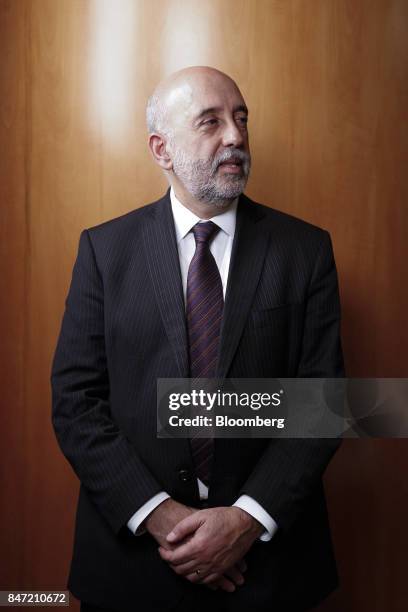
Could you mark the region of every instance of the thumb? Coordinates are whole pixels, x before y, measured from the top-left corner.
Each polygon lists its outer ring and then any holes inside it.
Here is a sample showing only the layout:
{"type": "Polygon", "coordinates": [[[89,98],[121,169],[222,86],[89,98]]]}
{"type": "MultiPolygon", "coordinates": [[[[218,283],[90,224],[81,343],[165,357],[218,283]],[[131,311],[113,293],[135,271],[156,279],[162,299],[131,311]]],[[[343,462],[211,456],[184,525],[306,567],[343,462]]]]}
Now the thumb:
{"type": "Polygon", "coordinates": [[[167,535],[166,540],[170,543],[174,543],[179,541],[185,538],[189,534],[196,531],[203,521],[198,515],[198,513],[195,513],[188,516],[175,525],[171,532],[167,535]]]}

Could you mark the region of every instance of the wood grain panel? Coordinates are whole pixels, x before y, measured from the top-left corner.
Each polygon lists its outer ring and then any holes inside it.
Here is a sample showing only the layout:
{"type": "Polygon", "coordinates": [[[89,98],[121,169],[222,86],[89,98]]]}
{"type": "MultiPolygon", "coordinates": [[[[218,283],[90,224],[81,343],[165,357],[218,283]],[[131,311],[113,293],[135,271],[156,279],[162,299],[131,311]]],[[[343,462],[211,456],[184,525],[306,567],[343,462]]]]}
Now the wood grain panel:
{"type": "Polygon", "coordinates": [[[24,457],[26,442],[24,434],[26,384],[25,386],[27,322],[28,303],[26,298],[28,257],[30,245],[27,233],[27,180],[28,118],[26,114],[26,47],[25,43],[26,25],[25,5],[8,4],[1,3],[0,9],[1,70],[0,75],[0,140],[2,147],[0,170],[0,271],[2,282],[2,294],[0,300],[1,339],[0,344],[0,380],[1,390],[0,429],[2,433],[2,459],[0,463],[0,494],[1,514],[0,547],[2,551],[0,562],[0,590],[7,586],[17,588],[23,581],[24,530],[20,528],[25,498],[24,457]]]}
{"type": "MultiPolygon", "coordinates": [[[[407,201],[408,107],[408,2],[397,0],[154,0],[0,0],[0,135],[3,155],[0,167],[0,263],[4,289],[0,304],[2,408],[0,416],[4,440],[0,471],[2,496],[1,535],[1,588],[63,588],[70,559],[77,481],[57,448],[50,422],[49,372],[80,230],[148,203],[162,194],[167,184],[151,160],[145,143],[144,108],[148,95],[163,75],[187,65],[208,63],[234,76],[249,105],[253,170],[247,192],[253,198],[327,228],[332,233],[340,277],[343,308],[343,339],[349,376],[407,376],[408,292],[406,274],[408,223],[407,201]]],[[[346,441],[326,474],[330,509],[343,589],[321,607],[322,612],[403,611],[408,597],[403,569],[407,562],[407,489],[404,477],[408,464],[408,452],[404,441],[346,441]]]]}

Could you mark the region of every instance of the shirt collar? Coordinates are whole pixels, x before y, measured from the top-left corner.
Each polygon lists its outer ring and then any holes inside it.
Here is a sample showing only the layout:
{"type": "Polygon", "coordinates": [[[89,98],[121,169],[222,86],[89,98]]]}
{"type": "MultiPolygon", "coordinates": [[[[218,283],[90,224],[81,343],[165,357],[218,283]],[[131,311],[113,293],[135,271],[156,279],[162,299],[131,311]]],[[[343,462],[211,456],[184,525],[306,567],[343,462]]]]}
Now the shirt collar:
{"type": "MultiPolygon", "coordinates": [[[[172,187],[170,188],[170,197],[175,226],[177,244],[189,233],[195,224],[203,220],[182,204],[177,198],[172,187]]],[[[238,199],[237,197],[228,209],[224,212],[209,219],[217,225],[229,236],[234,237],[236,222],[236,214],[238,199]]]]}

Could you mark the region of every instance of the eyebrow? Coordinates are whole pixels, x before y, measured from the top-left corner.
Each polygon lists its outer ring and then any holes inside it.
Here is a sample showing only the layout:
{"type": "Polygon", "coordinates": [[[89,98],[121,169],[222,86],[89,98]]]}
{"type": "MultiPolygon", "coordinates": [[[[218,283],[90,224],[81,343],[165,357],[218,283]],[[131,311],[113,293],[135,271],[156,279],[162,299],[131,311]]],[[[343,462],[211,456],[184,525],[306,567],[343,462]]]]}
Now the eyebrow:
{"type": "MultiPolygon", "coordinates": [[[[223,110],[221,107],[207,107],[209,108],[202,109],[197,115],[194,119],[194,123],[198,121],[206,115],[208,114],[215,113],[219,112],[223,110]]],[[[242,104],[235,107],[234,106],[233,112],[234,114],[238,112],[244,112],[247,116],[248,114],[248,109],[245,104],[242,104]]]]}

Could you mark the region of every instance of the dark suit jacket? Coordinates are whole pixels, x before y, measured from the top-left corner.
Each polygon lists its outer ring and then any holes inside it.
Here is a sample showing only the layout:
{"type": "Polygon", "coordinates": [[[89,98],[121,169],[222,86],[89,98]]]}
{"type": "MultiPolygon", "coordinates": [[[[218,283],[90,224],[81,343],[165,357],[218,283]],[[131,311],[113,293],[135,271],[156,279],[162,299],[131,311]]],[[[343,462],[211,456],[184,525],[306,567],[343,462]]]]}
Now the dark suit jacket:
{"type": "MultiPolygon", "coordinates": [[[[77,598],[111,608],[135,609],[136,602],[143,602],[148,610],[164,604],[170,607],[201,588],[203,597],[226,597],[234,610],[263,610],[316,604],[336,586],[337,580],[321,477],[339,442],[335,440],[216,439],[215,462],[209,497],[210,506],[229,506],[244,492],[259,502],[276,521],[280,529],[269,543],[256,542],[247,555],[248,569],[246,583],[233,594],[214,592],[178,577],[159,556],[156,543],[148,533],[135,538],[125,525],[133,513],[151,497],[163,489],[180,502],[197,507],[199,496],[188,440],[156,438],[156,378],[188,377],[189,371],[185,310],[169,192],[159,201],[82,232],[52,370],[53,422],[60,447],[81,481],[69,588],[77,598]]],[[[218,377],[324,377],[344,375],[339,330],[340,313],[337,279],[329,234],[319,228],[240,196],[220,341],[218,377]]]]}

